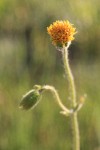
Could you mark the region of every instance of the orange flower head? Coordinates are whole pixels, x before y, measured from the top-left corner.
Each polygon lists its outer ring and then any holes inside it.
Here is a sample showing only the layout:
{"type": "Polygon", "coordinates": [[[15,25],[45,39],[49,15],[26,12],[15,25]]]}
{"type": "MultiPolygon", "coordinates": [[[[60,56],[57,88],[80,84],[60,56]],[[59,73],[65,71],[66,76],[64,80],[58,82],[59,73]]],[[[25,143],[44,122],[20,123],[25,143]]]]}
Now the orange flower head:
{"type": "Polygon", "coordinates": [[[57,46],[61,46],[61,48],[64,44],[66,46],[68,42],[72,42],[70,41],[74,40],[74,37],[73,37],[76,32],[76,28],[74,28],[72,24],[68,21],[57,21],[55,22],[48,27],[47,26],[47,31],[48,33],[51,37],[53,45],[57,46]]]}

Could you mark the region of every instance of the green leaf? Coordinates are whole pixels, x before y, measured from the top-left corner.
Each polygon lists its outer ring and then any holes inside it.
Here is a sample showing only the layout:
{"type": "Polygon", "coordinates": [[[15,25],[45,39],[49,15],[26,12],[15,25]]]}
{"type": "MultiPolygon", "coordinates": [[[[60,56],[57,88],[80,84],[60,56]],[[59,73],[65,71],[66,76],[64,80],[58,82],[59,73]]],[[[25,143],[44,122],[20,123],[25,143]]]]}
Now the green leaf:
{"type": "Polygon", "coordinates": [[[39,91],[37,90],[33,90],[35,89],[31,90],[23,96],[19,106],[19,108],[26,110],[28,110],[35,107],[38,103],[39,103],[40,99],[41,96],[39,91]]]}

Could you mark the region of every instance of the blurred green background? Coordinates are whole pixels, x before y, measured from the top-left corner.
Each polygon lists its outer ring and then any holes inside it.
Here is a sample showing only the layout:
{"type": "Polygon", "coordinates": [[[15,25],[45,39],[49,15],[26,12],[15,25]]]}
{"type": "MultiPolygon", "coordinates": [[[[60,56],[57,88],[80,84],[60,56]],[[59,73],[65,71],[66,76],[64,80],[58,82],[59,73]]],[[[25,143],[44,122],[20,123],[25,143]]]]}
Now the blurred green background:
{"type": "Polygon", "coordinates": [[[47,84],[54,85],[58,91],[65,104],[68,104],[68,83],[64,75],[64,71],[61,54],[51,43],[49,36],[47,34],[46,27],[55,20],[68,20],[76,26],[78,32],[75,36],[75,39],[69,49],[70,64],[75,78],[77,93],[78,98],[85,93],[87,94],[87,99],[85,104],[79,114],[79,121],[81,140],[81,150],[100,150],[100,79],[100,10],[100,0],[44,0],[0,0],[0,150],[71,150],[72,139],[69,119],[59,114],[60,110],[52,96],[51,93],[45,93],[41,102],[34,110],[26,112],[19,110],[18,105],[23,94],[32,88],[34,84],[47,84]]]}

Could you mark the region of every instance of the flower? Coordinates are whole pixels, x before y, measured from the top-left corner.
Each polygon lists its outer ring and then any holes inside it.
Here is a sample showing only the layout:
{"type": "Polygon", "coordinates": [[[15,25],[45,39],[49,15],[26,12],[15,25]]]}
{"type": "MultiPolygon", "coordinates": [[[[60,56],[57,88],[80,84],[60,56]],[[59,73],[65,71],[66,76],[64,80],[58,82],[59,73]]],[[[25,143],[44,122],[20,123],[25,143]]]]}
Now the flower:
{"type": "Polygon", "coordinates": [[[74,37],[73,37],[76,32],[76,28],[74,28],[72,24],[67,20],[68,21],[61,21],[57,20],[59,21],[53,22],[53,24],[51,24],[48,28],[47,26],[47,31],[48,33],[51,37],[53,45],[57,46],[61,46],[65,45],[66,46],[68,42],[72,42],[70,41],[74,40],[74,37]]]}

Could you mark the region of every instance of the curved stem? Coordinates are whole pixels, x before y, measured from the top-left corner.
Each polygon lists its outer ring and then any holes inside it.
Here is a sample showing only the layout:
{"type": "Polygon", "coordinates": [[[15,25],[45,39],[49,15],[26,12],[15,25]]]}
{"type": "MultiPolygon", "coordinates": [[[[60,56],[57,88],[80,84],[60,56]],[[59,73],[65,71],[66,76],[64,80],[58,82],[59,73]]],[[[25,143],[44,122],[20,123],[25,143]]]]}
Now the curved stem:
{"type": "Polygon", "coordinates": [[[49,85],[45,85],[44,87],[43,85],[43,89],[48,90],[52,92],[58,104],[62,110],[64,112],[65,112],[66,115],[71,113],[71,110],[68,109],[63,105],[61,101],[58,93],[54,87],[49,85]]]}
{"type": "MultiPolygon", "coordinates": [[[[66,75],[67,77],[69,82],[70,98],[71,99],[70,102],[71,107],[76,107],[76,92],[75,88],[74,79],[69,65],[68,54],[68,50],[69,44],[67,47],[63,46],[62,53],[63,57],[63,61],[66,75]]],[[[80,143],[79,130],[77,116],[77,112],[76,112],[72,114],[71,117],[71,121],[73,132],[72,131],[73,137],[73,150],[80,150],[80,143]]]]}

